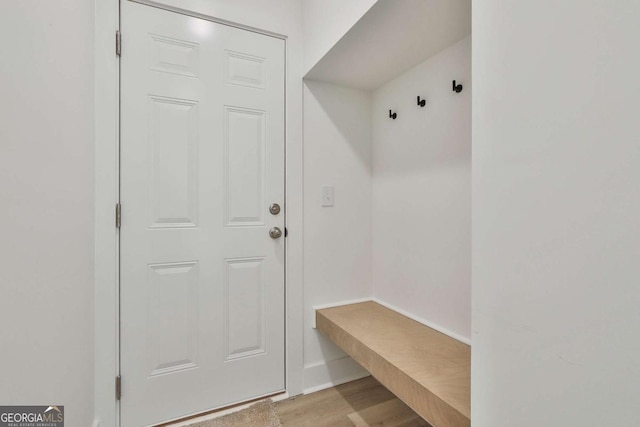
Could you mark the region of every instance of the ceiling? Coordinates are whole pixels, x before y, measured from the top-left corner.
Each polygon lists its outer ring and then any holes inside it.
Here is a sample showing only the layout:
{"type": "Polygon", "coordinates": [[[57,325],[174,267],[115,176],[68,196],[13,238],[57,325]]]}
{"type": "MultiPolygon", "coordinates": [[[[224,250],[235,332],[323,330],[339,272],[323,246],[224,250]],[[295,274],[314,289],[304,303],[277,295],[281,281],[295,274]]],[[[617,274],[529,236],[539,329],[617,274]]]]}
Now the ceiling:
{"type": "Polygon", "coordinates": [[[374,90],[393,78],[417,65],[445,48],[462,39],[471,33],[471,0],[379,0],[351,29],[307,74],[305,78],[323,81],[366,90],[374,90]]]}

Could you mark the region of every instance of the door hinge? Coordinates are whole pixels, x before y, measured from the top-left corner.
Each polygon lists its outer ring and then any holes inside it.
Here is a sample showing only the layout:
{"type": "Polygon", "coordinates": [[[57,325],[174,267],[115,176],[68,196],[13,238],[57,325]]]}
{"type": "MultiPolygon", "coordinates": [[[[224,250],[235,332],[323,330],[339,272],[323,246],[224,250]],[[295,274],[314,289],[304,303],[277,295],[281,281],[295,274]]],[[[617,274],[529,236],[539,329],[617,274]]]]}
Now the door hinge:
{"type": "Polygon", "coordinates": [[[121,227],[122,219],[122,213],[121,204],[119,203],[116,204],[115,213],[115,218],[116,228],[120,228],[121,227]]]}
{"type": "Polygon", "coordinates": [[[122,391],[121,388],[121,383],[122,383],[120,374],[116,377],[115,384],[115,397],[117,401],[121,400],[122,391]]]}
{"type": "Polygon", "coordinates": [[[288,231],[287,227],[285,227],[284,234],[285,238],[288,237],[288,231]]]}
{"type": "Polygon", "coordinates": [[[117,56],[121,56],[121,34],[119,30],[117,30],[115,36],[115,42],[116,54],[117,56]]]}

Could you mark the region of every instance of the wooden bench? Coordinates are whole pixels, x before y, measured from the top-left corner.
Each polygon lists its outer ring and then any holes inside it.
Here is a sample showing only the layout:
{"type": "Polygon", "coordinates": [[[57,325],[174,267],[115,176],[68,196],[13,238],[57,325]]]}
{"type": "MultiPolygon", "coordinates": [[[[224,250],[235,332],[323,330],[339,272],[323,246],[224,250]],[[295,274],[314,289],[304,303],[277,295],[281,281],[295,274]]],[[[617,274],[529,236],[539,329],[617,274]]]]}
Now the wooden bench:
{"type": "Polygon", "coordinates": [[[471,351],[470,346],[374,302],[360,303],[316,310],[316,327],[366,369],[379,381],[434,427],[470,427],[470,385],[471,351]]]}

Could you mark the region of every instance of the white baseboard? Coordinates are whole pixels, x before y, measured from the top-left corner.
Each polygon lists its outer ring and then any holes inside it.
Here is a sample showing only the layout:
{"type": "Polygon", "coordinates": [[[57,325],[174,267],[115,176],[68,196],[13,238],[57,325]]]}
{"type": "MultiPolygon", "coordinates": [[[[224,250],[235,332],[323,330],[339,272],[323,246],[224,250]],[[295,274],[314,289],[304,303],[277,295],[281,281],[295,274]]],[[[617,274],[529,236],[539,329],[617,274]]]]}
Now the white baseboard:
{"type": "Polygon", "coordinates": [[[303,393],[308,394],[369,376],[371,374],[367,371],[350,357],[347,356],[342,358],[312,365],[304,367],[304,388],[303,393]]]}

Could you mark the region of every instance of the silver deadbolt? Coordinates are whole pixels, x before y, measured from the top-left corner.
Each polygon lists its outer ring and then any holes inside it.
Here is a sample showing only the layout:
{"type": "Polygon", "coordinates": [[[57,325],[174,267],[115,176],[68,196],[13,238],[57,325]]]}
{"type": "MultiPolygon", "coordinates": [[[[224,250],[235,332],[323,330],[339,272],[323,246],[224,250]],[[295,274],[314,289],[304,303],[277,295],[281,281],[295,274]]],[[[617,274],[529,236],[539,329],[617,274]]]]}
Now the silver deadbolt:
{"type": "Polygon", "coordinates": [[[274,203],[270,205],[269,210],[272,215],[277,215],[280,213],[281,209],[279,204],[275,203],[274,203]]]}
{"type": "Polygon", "coordinates": [[[282,231],[281,229],[277,227],[274,227],[270,229],[269,234],[272,239],[279,239],[282,235],[282,231]]]}

